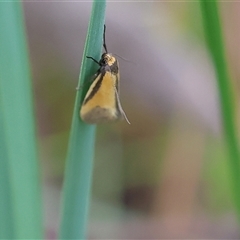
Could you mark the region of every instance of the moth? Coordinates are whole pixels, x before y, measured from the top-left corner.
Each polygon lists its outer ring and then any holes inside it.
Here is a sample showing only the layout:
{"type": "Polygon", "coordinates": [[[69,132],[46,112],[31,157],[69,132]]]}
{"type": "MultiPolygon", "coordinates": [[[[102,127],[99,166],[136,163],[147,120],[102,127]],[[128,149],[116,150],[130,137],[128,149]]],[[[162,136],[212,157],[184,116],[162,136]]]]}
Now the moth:
{"type": "Polygon", "coordinates": [[[103,43],[103,47],[105,51],[102,55],[100,61],[88,56],[85,56],[92,60],[99,65],[99,69],[94,76],[94,79],[88,90],[86,94],[80,110],[80,115],[82,120],[87,123],[91,124],[95,124],[107,122],[112,122],[121,119],[125,119],[130,125],[130,123],[121,105],[119,95],[119,84],[120,80],[119,67],[118,60],[114,57],[112,53],[108,53],[106,45],[105,38],[106,27],[104,24],[103,43]]]}

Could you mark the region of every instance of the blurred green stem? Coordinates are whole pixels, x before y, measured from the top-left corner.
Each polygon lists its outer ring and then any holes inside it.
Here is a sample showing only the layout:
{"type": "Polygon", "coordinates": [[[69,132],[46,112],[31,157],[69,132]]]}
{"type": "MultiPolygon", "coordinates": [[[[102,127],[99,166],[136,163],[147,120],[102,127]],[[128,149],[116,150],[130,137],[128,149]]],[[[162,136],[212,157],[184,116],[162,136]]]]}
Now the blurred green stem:
{"type": "Polygon", "coordinates": [[[27,47],[25,33],[23,15],[21,3],[17,1],[8,1],[6,2],[0,2],[0,93],[1,121],[3,133],[1,133],[1,146],[1,155],[5,155],[3,163],[6,168],[5,177],[10,186],[4,186],[9,188],[11,198],[5,207],[12,203],[12,211],[13,215],[12,219],[13,225],[8,227],[14,228],[14,239],[41,239],[43,235],[41,202],[39,178],[39,172],[37,160],[35,130],[33,112],[33,103],[31,81],[27,47]]]}
{"type": "Polygon", "coordinates": [[[62,200],[62,208],[60,232],[60,239],[85,239],[86,236],[88,213],[93,165],[94,146],[95,138],[95,126],[88,125],[81,121],[79,114],[81,103],[85,95],[90,82],[89,81],[96,72],[98,65],[92,61],[86,58],[86,56],[91,56],[96,59],[100,59],[103,41],[103,28],[105,20],[106,1],[94,0],[92,8],[91,19],[89,24],[81,68],[78,87],[79,91],[77,92],[74,109],[71,131],[68,150],[62,200]]]}
{"type": "Polygon", "coordinates": [[[14,237],[14,224],[13,219],[12,204],[10,188],[10,179],[8,161],[8,155],[6,150],[5,139],[4,128],[1,114],[0,116],[0,169],[0,221],[0,239],[13,239],[14,237]]]}
{"type": "Polygon", "coordinates": [[[204,24],[206,37],[213,60],[215,67],[218,83],[219,93],[221,105],[222,117],[223,130],[225,135],[226,144],[228,145],[229,155],[229,160],[230,168],[232,179],[232,186],[235,204],[239,220],[240,222],[240,156],[238,146],[237,131],[235,128],[234,118],[235,116],[234,108],[233,93],[230,79],[227,67],[222,30],[220,22],[219,14],[218,5],[216,0],[207,1],[205,0],[201,0],[201,4],[204,24]]]}

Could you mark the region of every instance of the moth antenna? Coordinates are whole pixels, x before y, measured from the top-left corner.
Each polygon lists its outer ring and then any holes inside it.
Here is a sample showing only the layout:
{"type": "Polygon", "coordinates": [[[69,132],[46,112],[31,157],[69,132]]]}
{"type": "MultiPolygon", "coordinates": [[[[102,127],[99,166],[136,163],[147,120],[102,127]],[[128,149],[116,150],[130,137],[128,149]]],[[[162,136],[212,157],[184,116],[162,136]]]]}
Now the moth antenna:
{"type": "Polygon", "coordinates": [[[118,57],[123,60],[127,62],[133,63],[135,62],[125,59],[127,58],[122,57],[117,54],[114,53],[113,55],[118,57]]]}
{"type": "Polygon", "coordinates": [[[105,39],[106,31],[106,26],[104,23],[104,27],[103,38],[103,46],[105,50],[106,53],[108,53],[106,45],[106,37],[105,39]]]}

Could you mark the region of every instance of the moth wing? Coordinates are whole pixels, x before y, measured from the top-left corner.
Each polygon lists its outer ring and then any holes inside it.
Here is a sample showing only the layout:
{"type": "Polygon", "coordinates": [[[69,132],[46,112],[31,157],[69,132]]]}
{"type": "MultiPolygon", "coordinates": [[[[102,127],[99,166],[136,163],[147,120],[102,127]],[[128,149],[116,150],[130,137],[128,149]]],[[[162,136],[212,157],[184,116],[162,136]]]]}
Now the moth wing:
{"type": "Polygon", "coordinates": [[[85,122],[94,124],[97,123],[113,121],[119,118],[118,117],[115,102],[115,89],[116,75],[114,75],[109,71],[103,71],[99,73],[99,74],[91,85],[86,95],[81,108],[80,113],[81,117],[85,122]]]}

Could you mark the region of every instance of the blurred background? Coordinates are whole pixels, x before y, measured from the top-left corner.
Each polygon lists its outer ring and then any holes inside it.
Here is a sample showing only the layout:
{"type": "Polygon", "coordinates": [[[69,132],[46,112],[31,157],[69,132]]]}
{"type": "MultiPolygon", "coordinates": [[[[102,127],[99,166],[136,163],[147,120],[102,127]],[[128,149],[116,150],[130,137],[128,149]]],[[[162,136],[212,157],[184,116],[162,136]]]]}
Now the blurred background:
{"type": "MultiPolygon", "coordinates": [[[[148,2],[134,1],[128,2],[107,2],[106,24],[107,28],[106,39],[108,50],[124,59],[119,58],[121,79],[121,103],[132,125],[128,125],[125,121],[97,126],[96,147],[88,233],[89,239],[135,239],[192,238],[239,239],[238,225],[231,197],[230,174],[227,155],[222,135],[218,93],[214,70],[205,43],[200,7],[198,1],[170,1],[148,2]]],[[[39,152],[43,175],[42,179],[43,183],[46,235],[48,239],[55,239],[59,221],[60,196],[62,186],[67,146],[75,96],[83,50],[91,9],[91,2],[57,1],[25,1],[24,6],[33,77],[39,152]]],[[[223,2],[220,6],[230,72],[237,94],[238,86],[240,52],[238,46],[240,39],[239,22],[240,4],[236,2],[223,2]]]]}

